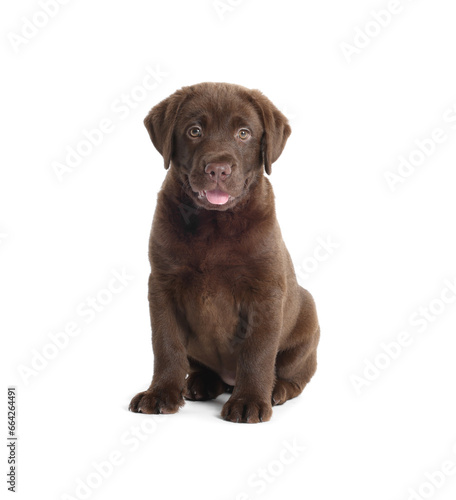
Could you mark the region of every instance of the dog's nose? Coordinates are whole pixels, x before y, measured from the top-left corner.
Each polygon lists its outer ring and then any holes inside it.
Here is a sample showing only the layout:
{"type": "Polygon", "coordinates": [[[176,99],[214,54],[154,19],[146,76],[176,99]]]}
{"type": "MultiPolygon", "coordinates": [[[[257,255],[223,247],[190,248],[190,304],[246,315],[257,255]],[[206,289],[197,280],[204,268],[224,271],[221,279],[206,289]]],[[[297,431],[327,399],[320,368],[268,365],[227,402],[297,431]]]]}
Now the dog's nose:
{"type": "Polygon", "coordinates": [[[225,181],[228,176],[231,175],[231,165],[227,163],[217,163],[214,162],[206,164],[205,171],[213,181],[217,182],[221,181],[225,181]]]}

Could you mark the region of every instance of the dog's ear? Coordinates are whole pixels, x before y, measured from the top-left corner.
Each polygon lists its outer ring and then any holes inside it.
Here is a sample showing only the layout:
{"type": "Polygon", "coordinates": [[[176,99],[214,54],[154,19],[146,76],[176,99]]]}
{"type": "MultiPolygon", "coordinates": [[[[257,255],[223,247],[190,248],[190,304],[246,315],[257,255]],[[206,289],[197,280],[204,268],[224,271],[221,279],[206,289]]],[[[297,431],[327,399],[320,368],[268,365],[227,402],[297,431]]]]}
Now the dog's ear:
{"type": "Polygon", "coordinates": [[[151,109],[148,115],[144,120],[144,124],[155,147],[163,157],[165,169],[168,169],[172,158],[173,150],[173,137],[174,129],[179,110],[187,94],[184,87],[162,101],[151,109]]]}
{"type": "Polygon", "coordinates": [[[269,176],[271,173],[271,166],[280,156],[285,146],[287,140],[291,133],[291,128],[286,117],[271,101],[258,90],[253,90],[252,94],[255,103],[259,109],[263,121],[264,131],[262,139],[262,152],[265,171],[269,176]]]}

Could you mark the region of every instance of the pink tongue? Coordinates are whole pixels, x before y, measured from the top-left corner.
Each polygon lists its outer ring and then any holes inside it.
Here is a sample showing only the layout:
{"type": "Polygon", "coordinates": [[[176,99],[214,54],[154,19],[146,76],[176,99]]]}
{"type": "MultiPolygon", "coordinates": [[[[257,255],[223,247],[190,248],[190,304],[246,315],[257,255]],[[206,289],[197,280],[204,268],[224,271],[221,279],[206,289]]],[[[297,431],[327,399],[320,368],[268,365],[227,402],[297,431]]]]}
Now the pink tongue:
{"type": "Polygon", "coordinates": [[[229,194],[222,191],[216,189],[216,190],[207,191],[206,196],[209,202],[213,204],[220,205],[221,205],[225,204],[228,200],[230,195],[229,194]]]}

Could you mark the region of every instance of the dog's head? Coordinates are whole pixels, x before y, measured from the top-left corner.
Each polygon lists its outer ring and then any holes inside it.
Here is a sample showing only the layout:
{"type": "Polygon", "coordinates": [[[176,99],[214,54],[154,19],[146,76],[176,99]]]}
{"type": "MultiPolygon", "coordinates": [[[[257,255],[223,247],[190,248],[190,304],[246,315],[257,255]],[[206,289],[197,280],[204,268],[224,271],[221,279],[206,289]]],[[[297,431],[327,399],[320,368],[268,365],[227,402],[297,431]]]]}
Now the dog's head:
{"type": "Polygon", "coordinates": [[[236,85],[223,83],[203,83],[182,88],[152,108],[144,122],[154,146],[162,154],[166,169],[171,164],[186,193],[190,196],[196,205],[211,210],[226,210],[233,207],[245,197],[263,171],[263,167],[267,174],[271,174],[271,166],[279,157],[291,132],[287,118],[261,92],[236,85]]]}

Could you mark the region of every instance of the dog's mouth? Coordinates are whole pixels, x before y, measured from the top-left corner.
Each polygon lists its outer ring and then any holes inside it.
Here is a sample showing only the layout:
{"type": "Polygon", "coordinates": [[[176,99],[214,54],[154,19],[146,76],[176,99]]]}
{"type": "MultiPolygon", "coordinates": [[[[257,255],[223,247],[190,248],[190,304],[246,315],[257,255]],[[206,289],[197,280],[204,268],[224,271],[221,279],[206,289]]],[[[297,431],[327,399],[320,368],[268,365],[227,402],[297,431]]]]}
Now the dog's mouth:
{"type": "Polygon", "coordinates": [[[225,191],[225,186],[217,183],[210,186],[211,189],[201,189],[203,183],[195,182],[196,185],[191,185],[193,184],[188,176],[185,176],[184,183],[184,189],[198,207],[204,208],[210,210],[215,210],[224,211],[232,208],[240,202],[245,197],[252,180],[251,176],[245,179],[241,189],[237,186],[230,186],[231,193],[225,191]]]}
{"type": "Polygon", "coordinates": [[[232,196],[225,192],[218,189],[212,190],[206,190],[198,191],[198,198],[201,200],[206,200],[210,203],[214,205],[225,205],[229,201],[234,199],[232,196]]]}

